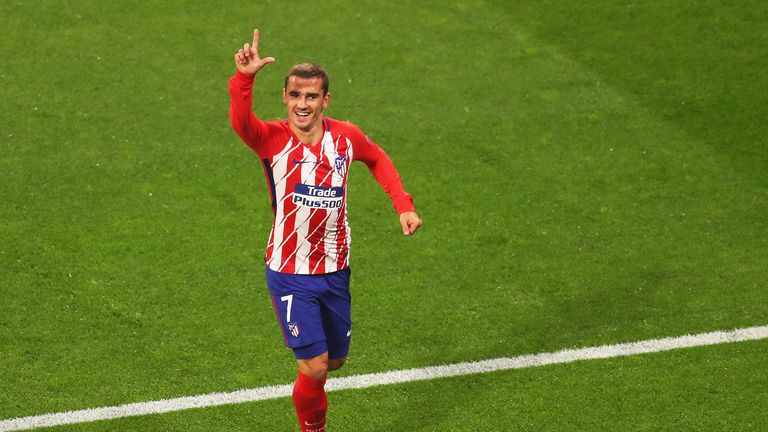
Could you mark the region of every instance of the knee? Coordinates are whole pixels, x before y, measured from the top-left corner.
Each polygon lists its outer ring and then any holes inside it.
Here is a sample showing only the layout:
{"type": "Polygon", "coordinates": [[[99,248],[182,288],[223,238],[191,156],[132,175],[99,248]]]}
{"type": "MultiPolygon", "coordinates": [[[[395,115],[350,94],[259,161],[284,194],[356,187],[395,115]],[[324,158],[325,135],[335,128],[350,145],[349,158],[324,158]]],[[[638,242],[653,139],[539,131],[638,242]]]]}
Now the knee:
{"type": "Polygon", "coordinates": [[[329,361],[326,354],[309,360],[298,360],[299,371],[303,374],[318,380],[320,380],[324,378],[329,370],[329,361]]]}
{"type": "Polygon", "coordinates": [[[342,358],[334,359],[328,359],[327,370],[331,371],[339,369],[344,365],[347,360],[347,356],[342,358]]]}

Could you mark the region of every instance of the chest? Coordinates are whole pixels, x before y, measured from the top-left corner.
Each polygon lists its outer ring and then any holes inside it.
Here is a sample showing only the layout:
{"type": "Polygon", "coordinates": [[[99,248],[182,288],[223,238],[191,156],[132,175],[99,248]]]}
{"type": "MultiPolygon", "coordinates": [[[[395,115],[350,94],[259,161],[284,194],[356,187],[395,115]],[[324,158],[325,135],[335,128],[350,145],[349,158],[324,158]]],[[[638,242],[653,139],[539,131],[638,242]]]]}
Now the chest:
{"type": "Polygon", "coordinates": [[[352,157],[352,148],[348,140],[342,136],[333,136],[330,132],[326,132],[321,142],[313,146],[297,143],[290,139],[286,145],[283,152],[275,156],[274,164],[284,165],[286,174],[290,177],[291,183],[308,185],[312,186],[341,187],[345,186],[352,157]]]}

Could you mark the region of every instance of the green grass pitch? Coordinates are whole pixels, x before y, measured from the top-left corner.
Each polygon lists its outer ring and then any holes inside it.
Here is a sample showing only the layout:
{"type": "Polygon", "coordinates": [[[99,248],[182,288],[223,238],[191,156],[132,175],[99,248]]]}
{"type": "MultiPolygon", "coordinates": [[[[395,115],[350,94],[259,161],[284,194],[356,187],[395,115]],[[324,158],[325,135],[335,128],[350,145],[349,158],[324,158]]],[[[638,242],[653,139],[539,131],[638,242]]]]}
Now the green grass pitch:
{"type": "MultiPolygon", "coordinates": [[[[255,89],[256,113],[269,120],[285,115],[279,96],[284,72],[305,59],[325,64],[331,77],[330,116],[355,122],[391,155],[426,224],[414,238],[403,238],[388,199],[361,164],[350,172],[354,336],[350,361],[337,376],[367,373],[768,324],[768,224],[768,6],[758,1],[557,1],[294,2],[114,1],[0,2],[0,346],[0,419],[291,382],[295,369],[290,352],[283,348],[266,290],[261,259],[272,220],[260,162],[229,127],[227,81],[234,71],[232,57],[257,25],[261,31],[261,53],[278,59],[260,73],[255,89]]],[[[329,421],[333,431],[572,431],[633,430],[766,431],[768,344],[754,342],[332,393],[329,421]]],[[[290,400],[279,400],[53,428],[57,431],[289,431],[296,427],[290,400]]]]}

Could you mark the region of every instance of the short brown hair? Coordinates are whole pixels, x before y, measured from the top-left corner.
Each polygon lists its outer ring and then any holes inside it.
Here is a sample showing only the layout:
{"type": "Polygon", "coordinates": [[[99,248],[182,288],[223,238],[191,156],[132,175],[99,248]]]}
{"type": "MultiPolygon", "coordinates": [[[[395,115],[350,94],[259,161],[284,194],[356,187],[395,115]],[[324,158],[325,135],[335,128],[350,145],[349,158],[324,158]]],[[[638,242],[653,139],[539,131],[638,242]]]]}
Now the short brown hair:
{"type": "Polygon", "coordinates": [[[284,88],[287,88],[288,79],[292,76],[297,76],[303,78],[310,78],[317,77],[322,78],[322,87],[325,95],[327,94],[329,89],[329,77],[323,67],[317,64],[304,62],[306,63],[297,64],[291,67],[285,77],[284,88]]]}

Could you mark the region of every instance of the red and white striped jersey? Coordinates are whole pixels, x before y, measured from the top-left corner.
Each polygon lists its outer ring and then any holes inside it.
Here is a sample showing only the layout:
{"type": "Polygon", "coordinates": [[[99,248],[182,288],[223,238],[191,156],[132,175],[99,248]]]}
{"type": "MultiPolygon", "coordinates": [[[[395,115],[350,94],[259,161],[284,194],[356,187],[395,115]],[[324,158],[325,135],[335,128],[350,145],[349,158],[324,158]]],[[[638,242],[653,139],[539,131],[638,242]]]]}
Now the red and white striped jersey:
{"type": "Polygon", "coordinates": [[[233,127],[243,141],[257,153],[262,161],[272,201],[274,220],[267,247],[265,259],[268,267],[277,272],[299,274],[320,274],[338,271],[348,266],[351,239],[346,210],[347,181],[350,163],[355,160],[363,161],[390,197],[398,213],[414,210],[412,199],[405,191],[398,174],[389,158],[381,148],[369,139],[354,124],[323,118],[324,132],[320,143],[313,145],[302,143],[291,130],[286,120],[266,122],[259,119],[251,112],[253,77],[238,72],[230,81],[230,115],[233,127]]]}

